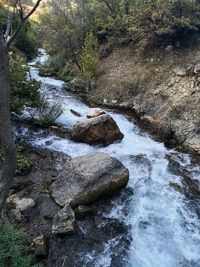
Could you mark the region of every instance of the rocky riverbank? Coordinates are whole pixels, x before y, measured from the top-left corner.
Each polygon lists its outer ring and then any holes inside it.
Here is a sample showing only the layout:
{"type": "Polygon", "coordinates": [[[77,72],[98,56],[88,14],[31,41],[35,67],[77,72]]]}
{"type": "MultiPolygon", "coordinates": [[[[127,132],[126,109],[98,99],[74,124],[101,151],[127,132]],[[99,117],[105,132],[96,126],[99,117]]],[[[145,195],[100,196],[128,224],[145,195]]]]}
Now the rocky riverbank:
{"type": "Polygon", "coordinates": [[[200,134],[199,132],[200,118],[199,108],[200,104],[200,70],[200,47],[198,42],[188,47],[182,48],[172,47],[163,51],[153,52],[145,57],[140,57],[134,54],[134,47],[124,47],[116,49],[107,57],[102,59],[101,67],[104,71],[102,75],[97,79],[96,86],[92,82],[88,88],[82,80],[76,78],[63,87],[74,92],[82,92],[83,97],[92,105],[101,105],[114,108],[119,108],[127,111],[131,111],[145,129],[148,129],[151,133],[156,134],[169,145],[173,147],[181,147],[191,152],[200,153],[200,134]]]}
{"type": "Polygon", "coordinates": [[[37,79],[42,81],[41,93],[51,105],[58,101],[63,105],[63,114],[56,120],[59,125],[43,128],[30,125],[29,121],[23,126],[21,120],[15,128],[16,141],[22,142],[27,149],[26,154],[32,162],[32,168],[27,172],[17,176],[6,207],[6,214],[11,221],[26,229],[28,234],[28,240],[31,245],[30,249],[34,255],[33,262],[41,262],[45,266],[84,267],[103,266],[116,267],[126,266],[131,260],[131,265],[145,265],[144,261],[156,266],[158,256],[160,266],[176,266],[192,262],[198,262],[199,256],[199,249],[195,245],[199,243],[198,229],[199,225],[199,158],[169,150],[161,143],[154,140],[136,125],[130,116],[111,110],[91,109],[77,97],[62,88],[63,82],[48,78],[39,77],[37,68],[32,67],[31,72],[37,79]],[[81,135],[80,139],[76,139],[77,134],[81,135]],[[152,252],[152,242],[154,246],[152,252]]]}
{"type": "MultiPolygon", "coordinates": [[[[116,219],[111,219],[104,217],[104,213],[109,211],[113,206],[113,200],[119,196],[114,196],[112,200],[103,193],[115,194],[115,188],[122,188],[128,182],[128,170],[125,169],[120,162],[102,153],[96,154],[97,160],[95,162],[95,155],[91,155],[93,161],[86,157],[72,160],[66,154],[28,146],[26,153],[32,162],[32,168],[30,172],[16,177],[10,196],[7,202],[5,213],[11,222],[21,228],[25,228],[28,235],[28,243],[31,244],[30,249],[34,254],[33,262],[40,262],[47,266],[67,266],[71,267],[78,266],[77,264],[84,264],[86,254],[91,252],[92,247],[94,256],[101,252],[104,248],[104,244],[111,239],[117,238],[121,239],[120,243],[123,244],[124,254],[130,241],[130,237],[126,225],[116,219]],[[63,210],[56,202],[61,203],[65,197],[70,198],[72,202],[80,205],[73,205],[74,210],[66,206],[63,210]],[[66,180],[63,175],[71,175],[72,177],[70,193],[67,193],[70,181],[66,180]],[[79,181],[78,175],[79,171],[82,176],[82,192],[80,180],[77,184],[73,177],[73,172],[79,181]],[[64,167],[70,163],[71,168],[75,171],[65,169],[61,177],[60,175],[64,167]],[[92,161],[93,166],[92,170],[93,174],[86,171],[91,169],[89,165],[92,161]],[[103,194],[103,199],[97,202],[94,201],[103,194]],[[84,206],[80,204],[90,203],[90,206],[84,206]],[[105,161],[107,165],[105,171],[103,168],[105,161]],[[100,159],[102,159],[102,163],[98,165],[100,159]],[[101,172],[99,178],[96,174],[101,172]],[[111,171],[111,177],[107,174],[111,171]],[[80,189],[77,196],[77,188],[80,189]],[[61,197],[63,191],[65,194],[61,197]],[[112,164],[113,168],[108,164],[112,164]],[[62,183],[60,179],[64,179],[62,183]],[[67,181],[69,183],[64,186],[67,181]]],[[[123,189],[119,195],[127,202],[132,193],[131,189],[123,189]]],[[[120,250],[120,244],[115,248],[120,250]]],[[[116,257],[116,262],[120,262],[118,258],[116,257]]]]}

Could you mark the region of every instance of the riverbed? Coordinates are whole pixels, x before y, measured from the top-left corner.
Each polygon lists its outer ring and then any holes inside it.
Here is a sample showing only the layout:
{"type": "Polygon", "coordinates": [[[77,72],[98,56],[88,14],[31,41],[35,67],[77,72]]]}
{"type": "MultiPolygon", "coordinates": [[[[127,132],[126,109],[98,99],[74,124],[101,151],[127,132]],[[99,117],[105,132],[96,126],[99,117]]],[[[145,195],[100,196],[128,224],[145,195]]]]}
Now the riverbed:
{"type": "MultiPolygon", "coordinates": [[[[117,252],[119,257],[124,259],[117,266],[122,267],[200,267],[200,195],[193,196],[188,184],[184,183],[185,179],[185,175],[199,187],[200,181],[200,170],[199,159],[194,160],[189,154],[179,153],[172,149],[166,148],[163,143],[157,141],[147,133],[140,129],[133,118],[110,109],[105,110],[116,122],[124,136],[124,140],[115,143],[106,147],[94,146],[75,142],[67,138],[62,138],[52,132],[44,135],[42,131],[34,133],[29,137],[29,142],[34,146],[65,153],[73,158],[77,156],[86,154],[90,152],[101,151],[105,152],[117,158],[129,169],[130,177],[128,187],[133,193],[128,196],[125,201],[119,193],[119,197],[115,197],[112,204],[112,209],[104,212],[103,216],[120,221],[127,226],[130,241],[126,248],[126,253],[123,253],[123,249],[116,250],[117,245],[123,246],[120,235],[110,239],[105,242],[103,250],[98,253],[92,248],[83,257],[83,264],[78,262],[74,267],[90,266],[99,267],[107,267],[116,266],[113,259],[116,257],[117,252]]],[[[62,115],[57,119],[57,123],[66,128],[70,127],[76,122],[85,118],[87,113],[90,109],[79,97],[62,89],[63,81],[52,78],[39,76],[39,72],[38,68],[34,66],[36,62],[30,63],[30,73],[32,78],[42,82],[41,92],[50,105],[61,104],[63,109],[62,115]],[[80,118],[71,113],[70,108],[81,114],[80,118]]],[[[48,57],[42,49],[37,60],[43,64],[48,57]]],[[[28,130],[25,128],[26,136],[28,136],[28,130]]]]}

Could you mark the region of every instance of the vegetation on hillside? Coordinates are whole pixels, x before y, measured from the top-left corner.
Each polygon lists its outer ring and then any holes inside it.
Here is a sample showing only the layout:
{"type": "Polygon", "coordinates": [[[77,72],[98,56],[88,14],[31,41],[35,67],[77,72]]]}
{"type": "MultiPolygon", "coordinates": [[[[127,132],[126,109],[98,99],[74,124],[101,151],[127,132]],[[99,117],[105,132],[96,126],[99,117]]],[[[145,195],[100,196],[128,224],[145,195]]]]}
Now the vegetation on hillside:
{"type": "MultiPolygon", "coordinates": [[[[80,1],[76,0],[70,1],[59,0],[57,1],[49,0],[49,7],[41,17],[41,30],[44,44],[50,54],[53,55],[54,60],[53,73],[57,74],[63,69],[70,64],[74,66],[84,74],[85,68],[91,68],[91,66],[86,66],[85,57],[83,57],[85,49],[84,41],[91,32],[98,42],[100,44],[112,46],[133,43],[138,48],[140,52],[144,52],[156,46],[165,47],[169,45],[181,44],[191,33],[199,30],[200,22],[200,2],[196,0],[153,0],[121,0],[117,1],[109,0],[92,0],[80,1]]],[[[90,62],[97,62],[97,57],[91,54],[90,57],[90,62]]],[[[95,72],[96,63],[92,72],[95,72]]]]}

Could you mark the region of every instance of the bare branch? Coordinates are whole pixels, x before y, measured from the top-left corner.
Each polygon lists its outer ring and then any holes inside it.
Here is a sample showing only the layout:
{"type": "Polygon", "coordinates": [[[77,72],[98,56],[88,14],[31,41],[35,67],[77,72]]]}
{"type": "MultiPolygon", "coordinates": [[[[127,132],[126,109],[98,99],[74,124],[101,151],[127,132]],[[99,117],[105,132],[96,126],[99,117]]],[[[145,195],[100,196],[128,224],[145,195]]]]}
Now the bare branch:
{"type": "Polygon", "coordinates": [[[18,3],[18,0],[16,0],[14,4],[13,5],[13,10],[12,14],[11,12],[8,12],[7,19],[7,23],[6,30],[4,36],[6,41],[7,41],[11,32],[13,20],[14,15],[16,7],[18,3]]]}
{"type": "MultiPolygon", "coordinates": [[[[29,13],[25,16],[21,17],[21,21],[12,35],[7,42],[7,47],[9,47],[12,43],[20,31],[23,25],[34,12],[35,12],[39,5],[42,0],[37,0],[36,4],[34,6],[29,13]]],[[[23,15],[23,10],[21,6],[21,0],[20,2],[20,14],[23,15]]]]}

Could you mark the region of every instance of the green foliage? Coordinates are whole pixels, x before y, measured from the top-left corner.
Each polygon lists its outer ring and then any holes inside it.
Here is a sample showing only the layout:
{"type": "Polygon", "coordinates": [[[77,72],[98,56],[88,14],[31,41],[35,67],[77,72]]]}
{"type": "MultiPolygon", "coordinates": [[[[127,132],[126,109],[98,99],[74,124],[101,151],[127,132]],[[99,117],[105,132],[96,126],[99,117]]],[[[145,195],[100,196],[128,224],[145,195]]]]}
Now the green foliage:
{"type": "Polygon", "coordinates": [[[193,0],[173,0],[175,1],[167,0],[157,0],[153,1],[149,0],[136,0],[132,7],[132,11],[125,18],[127,28],[133,39],[140,45],[137,46],[144,49],[147,47],[153,45],[157,43],[159,44],[166,43],[171,36],[174,39],[180,39],[182,34],[198,30],[200,23],[200,5],[197,1],[193,0]]]}
{"type": "Polygon", "coordinates": [[[64,62],[62,62],[62,57],[59,53],[57,56],[53,56],[49,57],[49,59],[43,64],[39,66],[39,74],[42,76],[57,76],[58,72],[62,69],[63,69],[63,66],[64,62]]]}
{"type": "Polygon", "coordinates": [[[56,103],[52,106],[49,106],[47,102],[46,102],[43,97],[42,101],[41,99],[41,104],[39,110],[38,108],[39,117],[38,119],[34,119],[33,123],[37,126],[44,127],[48,127],[48,126],[56,124],[56,121],[61,114],[63,113],[62,104],[58,103],[56,103]]]}
{"type": "Polygon", "coordinates": [[[30,171],[30,170],[32,166],[32,162],[29,157],[22,155],[24,154],[17,154],[17,165],[16,174],[22,174],[27,172],[30,171]]]}
{"type": "Polygon", "coordinates": [[[5,154],[5,153],[1,148],[0,150],[0,162],[4,160],[5,154]]]}
{"type": "Polygon", "coordinates": [[[34,58],[32,57],[36,56],[39,46],[38,39],[37,41],[36,31],[34,28],[34,24],[28,21],[24,26],[18,35],[14,44],[16,48],[17,48],[24,53],[27,57],[29,59],[34,58]]]}
{"type": "Polygon", "coordinates": [[[27,255],[26,250],[24,246],[25,242],[25,235],[23,231],[14,229],[12,225],[11,225],[6,221],[1,220],[0,223],[0,267],[30,267],[31,265],[31,260],[30,256],[27,255]]]}
{"type": "MultiPolygon", "coordinates": [[[[16,148],[17,152],[17,161],[16,174],[18,175],[23,174],[29,171],[31,171],[30,170],[32,166],[32,162],[29,157],[27,157],[24,153],[24,148],[22,146],[18,146],[17,144],[16,148]]],[[[2,148],[1,150],[0,148],[0,162],[3,162],[5,157],[5,153],[2,148]]]]}
{"type": "Polygon", "coordinates": [[[10,75],[11,97],[11,110],[17,113],[21,113],[20,112],[23,107],[24,106],[35,107],[39,106],[40,102],[40,94],[39,92],[40,84],[38,81],[30,79],[31,78],[27,76],[27,73],[29,69],[28,67],[22,58],[18,57],[15,58],[11,57],[9,67],[10,75]]]}
{"type": "Polygon", "coordinates": [[[84,46],[81,53],[80,57],[81,61],[81,76],[82,76],[86,78],[96,77],[99,71],[100,60],[99,57],[98,49],[98,45],[97,41],[95,37],[92,33],[88,33],[84,41],[84,46]]]}
{"type": "Polygon", "coordinates": [[[5,28],[6,16],[5,7],[4,9],[3,4],[0,0],[0,30],[4,29],[5,28]]]}

